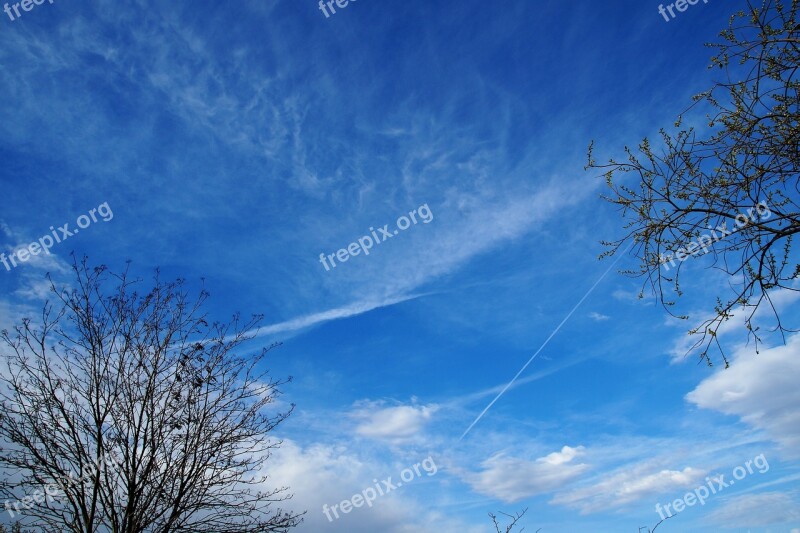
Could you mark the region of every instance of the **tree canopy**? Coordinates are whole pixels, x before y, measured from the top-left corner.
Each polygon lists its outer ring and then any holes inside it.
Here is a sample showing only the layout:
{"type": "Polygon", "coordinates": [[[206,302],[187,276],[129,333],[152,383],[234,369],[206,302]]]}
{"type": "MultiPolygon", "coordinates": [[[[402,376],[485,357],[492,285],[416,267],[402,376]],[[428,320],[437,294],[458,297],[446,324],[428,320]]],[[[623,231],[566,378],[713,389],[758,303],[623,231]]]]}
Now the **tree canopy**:
{"type": "Polygon", "coordinates": [[[285,532],[299,523],[300,516],[271,506],[289,497],[285,487],[266,488],[265,462],[279,442],[268,436],[291,413],[293,405],[280,409],[274,405],[286,380],[273,380],[262,368],[269,347],[254,354],[238,353],[261,317],[243,320],[237,315],[229,323],[208,323],[203,307],[209,295],[204,289],[191,298],[182,280],[162,282],[157,273],[149,290],[139,293],[140,280],[131,279],[127,271],[113,275],[103,266],[90,268],[85,260],[73,263],[74,285],[60,290],[51,280],[52,299],[36,319],[27,318],[12,331],[2,331],[6,368],[0,374],[0,467],[4,472],[0,486],[8,511],[22,515],[24,525],[51,531],[178,532],[196,531],[235,532],[285,532]]]}
{"type": "Polygon", "coordinates": [[[757,351],[760,340],[757,311],[763,308],[774,318],[774,330],[784,334],[797,328],[784,323],[773,299],[778,291],[797,291],[796,279],[800,276],[800,263],[791,246],[795,235],[800,229],[799,187],[800,153],[800,80],[796,77],[800,61],[800,25],[797,20],[799,1],[765,0],[758,7],[748,2],[748,8],[731,16],[729,27],[720,33],[721,42],[707,45],[716,50],[709,67],[723,78],[697,97],[687,112],[706,111],[707,128],[684,127],[683,115],[676,121],[674,131],[661,130],[657,148],[645,137],[636,150],[625,147],[626,160],[597,163],[594,158],[594,143],[590,144],[588,168],[602,170],[611,193],[602,197],[618,207],[627,223],[624,237],[607,243],[606,257],[629,245],[640,266],[623,272],[632,276],[643,276],[667,311],[686,320],[690,317],[672,312],[678,298],[683,295],[679,277],[686,258],[710,254],[710,265],[726,275],[731,292],[719,296],[712,312],[689,331],[697,340],[690,350],[698,350],[700,359],[713,365],[710,349],[716,349],[727,367],[729,360],[718,336],[719,329],[736,314],[741,312],[748,339],[754,339],[757,351]]]}

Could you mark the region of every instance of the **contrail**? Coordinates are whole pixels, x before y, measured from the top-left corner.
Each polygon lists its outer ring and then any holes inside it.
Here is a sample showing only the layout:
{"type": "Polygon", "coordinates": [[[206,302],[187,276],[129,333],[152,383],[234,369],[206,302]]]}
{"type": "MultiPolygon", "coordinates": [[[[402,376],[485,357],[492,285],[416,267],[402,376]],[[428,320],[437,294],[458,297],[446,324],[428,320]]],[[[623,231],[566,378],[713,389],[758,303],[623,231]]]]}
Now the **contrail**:
{"type": "Polygon", "coordinates": [[[486,407],[470,425],[458,440],[461,441],[499,399],[508,390],[551,340],[571,317],[578,308],[606,276],[617,263],[622,256],[632,247],[633,241],[627,249],[617,257],[613,263],[608,268],[597,280],[560,323],[534,354],[517,373],[513,378],[491,402],[486,407]]]}

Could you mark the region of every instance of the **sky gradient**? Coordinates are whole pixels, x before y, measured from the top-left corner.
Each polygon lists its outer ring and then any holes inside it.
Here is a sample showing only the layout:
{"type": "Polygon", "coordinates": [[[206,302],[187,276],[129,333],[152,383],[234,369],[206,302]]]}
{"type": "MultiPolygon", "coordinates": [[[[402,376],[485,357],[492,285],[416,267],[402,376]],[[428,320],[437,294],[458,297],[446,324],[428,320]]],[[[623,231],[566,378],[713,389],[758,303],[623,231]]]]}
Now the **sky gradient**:
{"type": "MultiPolygon", "coordinates": [[[[238,311],[266,315],[251,349],[282,340],[268,361],[274,375],[295,377],[280,399],[298,408],[275,434],[285,442],[266,468],[276,485],[288,485],[295,495],[290,507],[309,510],[298,532],[489,532],[488,512],[527,510],[526,532],[635,531],[660,521],[656,508],[761,455],[770,464],[662,524],[658,531],[800,532],[800,336],[770,339],[757,357],[735,319],[727,329],[734,364],[726,372],[683,357],[691,324],[671,318],[649,294],[637,298],[643,282],[616,273],[635,264],[629,255],[598,261],[602,241],[621,237],[623,223],[617,210],[599,198],[605,182],[584,168],[588,143],[595,139],[597,160],[605,160],[668,125],[714,80],[705,43],[714,40],[743,2],[717,0],[697,4],[667,23],[653,1],[457,1],[353,2],[327,19],[313,0],[214,2],[53,0],[12,21],[0,12],[0,181],[5,202],[0,213],[0,250],[9,254],[105,203],[114,216],[96,221],[49,251],[9,270],[0,265],[0,324],[5,328],[41,307],[47,271],[66,281],[71,251],[120,271],[127,260],[146,281],[157,266],[166,278],[183,277],[195,288],[204,277],[212,316],[223,321],[238,311]],[[321,511],[430,456],[438,469],[330,522],[321,511]],[[319,261],[387,225],[392,237],[328,270],[319,261]],[[398,218],[425,205],[433,216],[394,234],[398,218]],[[547,340],[546,346],[468,433],[460,437],[547,340]]],[[[681,311],[704,317],[727,282],[700,260],[685,265],[681,311]]],[[[796,319],[796,296],[778,293],[779,308],[796,319]]]]}

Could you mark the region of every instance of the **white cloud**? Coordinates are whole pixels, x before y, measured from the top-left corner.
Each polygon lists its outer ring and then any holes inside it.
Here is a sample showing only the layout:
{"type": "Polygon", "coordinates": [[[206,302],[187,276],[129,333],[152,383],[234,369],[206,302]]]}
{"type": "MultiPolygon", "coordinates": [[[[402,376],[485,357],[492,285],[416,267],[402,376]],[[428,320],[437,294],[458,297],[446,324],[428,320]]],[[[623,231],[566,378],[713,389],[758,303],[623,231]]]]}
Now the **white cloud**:
{"type": "Polygon", "coordinates": [[[350,415],[361,421],[355,431],[360,435],[375,439],[396,442],[406,441],[419,435],[431,420],[433,415],[438,409],[437,405],[418,406],[406,405],[387,407],[382,407],[381,402],[366,402],[358,405],[357,409],[350,415]]]}
{"type": "MultiPolygon", "coordinates": [[[[377,478],[384,479],[391,474],[397,479],[396,469],[377,460],[361,458],[347,446],[316,444],[304,447],[286,438],[265,466],[265,471],[269,473],[271,485],[289,486],[294,496],[291,500],[282,503],[281,507],[298,511],[308,510],[303,523],[296,529],[297,533],[309,533],[322,531],[336,533],[370,533],[377,531],[392,533],[479,533],[486,528],[470,528],[459,520],[438,511],[426,511],[437,506],[424,506],[414,499],[418,493],[415,487],[403,487],[376,499],[372,506],[355,508],[347,514],[340,514],[338,520],[329,521],[322,512],[323,505],[333,506],[375,484],[371,481],[377,478]]],[[[437,483],[439,475],[425,479],[437,483]]]]}
{"type": "Polygon", "coordinates": [[[556,466],[565,464],[570,462],[579,455],[583,451],[583,447],[573,448],[565,445],[560,452],[554,452],[544,457],[536,460],[536,461],[556,466]]]}
{"type": "Polygon", "coordinates": [[[631,502],[637,501],[645,497],[693,486],[704,477],[705,472],[688,466],[682,470],[661,470],[653,473],[648,464],[640,464],[632,467],[628,466],[613,473],[606,474],[596,482],[588,486],[572,490],[558,495],[551,500],[552,503],[579,509],[584,514],[605,511],[610,508],[617,508],[631,502]]]}
{"type": "Polygon", "coordinates": [[[584,452],[582,446],[574,448],[565,445],[560,452],[555,452],[533,461],[498,454],[482,462],[482,472],[462,474],[463,479],[477,492],[502,500],[508,503],[513,503],[534,495],[553,491],[587,470],[588,464],[572,464],[573,460],[584,452]]]}
{"type": "Polygon", "coordinates": [[[745,424],[764,431],[791,455],[797,455],[800,448],[800,411],[797,407],[800,403],[800,390],[797,386],[796,378],[800,373],[800,335],[794,335],[788,338],[786,345],[764,350],[758,356],[742,349],[736,355],[730,369],[720,370],[702,382],[686,396],[687,400],[701,408],[714,410],[725,414],[739,417],[745,424]]]}
{"type": "MultiPolygon", "coordinates": [[[[707,520],[719,526],[728,528],[761,527],[788,523],[794,521],[800,520],[800,502],[792,495],[775,492],[768,492],[759,494],[748,494],[727,499],[718,509],[708,515],[707,520]]],[[[798,529],[793,529],[792,532],[798,532],[798,529]]]]}
{"type": "MultiPolygon", "coordinates": [[[[19,272],[30,286],[22,289],[17,292],[26,297],[37,297],[42,294],[42,290],[39,286],[44,285],[50,287],[44,276],[45,272],[66,273],[71,269],[69,263],[58,256],[55,248],[47,253],[40,252],[36,255],[29,254],[28,259],[24,262],[16,260],[16,268],[9,258],[7,260],[11,268],[19,272]]],[[[4,222],[0,220],[0,230],[10,242],[1,251],[9,255],[13,254],[33,243],[38,241],[39,237],[35,238],[25,232],[14,229],[4,222]]],[[[62,247],[62,250],[70,250],[62,247]]]]}
{"type": "Polygon", "coordinates": [[[610,317],[593,311],[593,312],[589,313],[588,317],[598,322],[602,321],[606,321],[610,319],[610,317]]]}
{"type": "Polygon", "coordinates": [[[279,333],[290,332],[299,330],[333,320],[343,319],[354,316],[384,307],[391,306],[403,302],[414,299],[419,297],[419,295],[413,295],[381,300],[365,301],[356,302],[349,305],[321,312],[314,313],[271,325],[259,329],[256,337],[268,336],[279,333]]]}

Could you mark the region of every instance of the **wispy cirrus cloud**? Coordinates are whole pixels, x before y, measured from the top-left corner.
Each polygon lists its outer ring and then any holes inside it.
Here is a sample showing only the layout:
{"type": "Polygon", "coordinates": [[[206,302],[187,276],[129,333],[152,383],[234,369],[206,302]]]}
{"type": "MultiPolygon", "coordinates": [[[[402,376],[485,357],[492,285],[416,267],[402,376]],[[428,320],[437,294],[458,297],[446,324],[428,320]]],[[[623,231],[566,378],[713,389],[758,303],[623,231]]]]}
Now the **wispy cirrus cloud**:
{"type": "Polygon", "coordinates": [[[781,492],[767,492],[756,494],[748,494],[726,498],[720,507],[709,513],[705,518],[706,522],[722,528],[767,527],[781,525],[795,525],[800,519],[800,500],[795,490],[789,493],[781,492]]]}
{"type": "Polygon", "coordinates": [[[637,465],[629,465],[622,469],[604,474],[599,480],[587,486],[573,489],[558,494],[552,499],[551,503],[577,509],[583,514],[602,512],[613,509],[615,510],[646,497],[673,490],[687,489],[701,480],[706,472],[688,466],[681,470],[664,470],[654,471],[646,463],[637,465]]]}
{"type": "Polygon", "coordinates": [[[411,295],[385,299],[381,301],[360,301],[346,306],[310,314],[260,328],[255,334],[255,338],[279,334],[295,332],[331,321],[352,317],[378,309],[419,298],[424,295],[411,295]]]}

